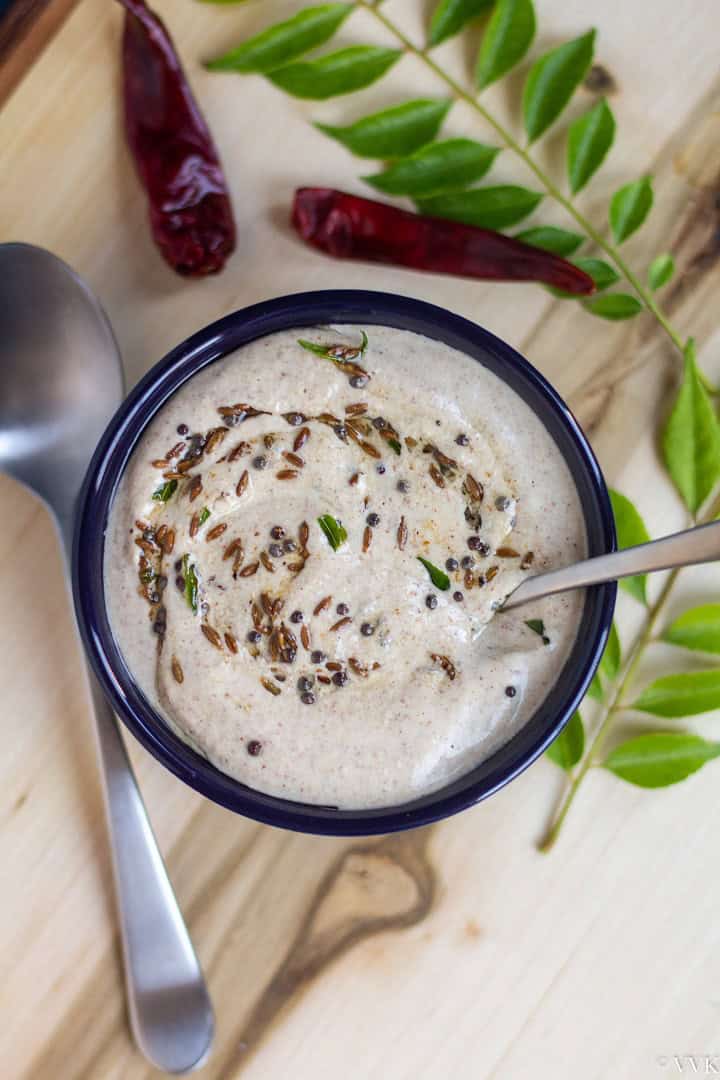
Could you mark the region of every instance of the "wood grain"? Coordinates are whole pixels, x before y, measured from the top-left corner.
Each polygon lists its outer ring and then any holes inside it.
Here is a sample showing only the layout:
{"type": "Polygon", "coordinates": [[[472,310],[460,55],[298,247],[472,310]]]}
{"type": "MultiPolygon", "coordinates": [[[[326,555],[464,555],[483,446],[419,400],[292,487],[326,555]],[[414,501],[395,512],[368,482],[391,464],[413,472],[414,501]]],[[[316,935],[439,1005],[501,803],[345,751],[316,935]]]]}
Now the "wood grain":
{"type": "MultiPolygon", "coordinates": [[[[340,1076],[402,1080],[520,1080],[526,1077],[652,1079],[672,1075],[673,1055],[717,1050],[720,874],[713,855],[720,843],[714,767],[663,793],[640,792],[599,771],[590,776],[554,854],[542,858],[534,848],[560,787],[557,769],[542,761],[486,804],[429,830],[366,842],[289,835],[235,817],[194,795],[133,743],[129,747],[168,866],[208,977],[217,1012],[217,1047],[200,1075],[217,1080],[336,1080],[340,1076]]],[[[678,357],[648,317],[613,326],[532,286],[498,286],[332,262],[303,250],[286,224],[291,188],[317,181],[360,192],[363,166],[309,127],[309,118],[337,124],[394,100],[443,92],[408,58],[364,97],[314,106],[288,100],[262,80],[208,75],[199,62],[268,22],[268,4],[218,6],[162,0],[154,4],[170,25],[231,177],[240,237],[238,253],[217,279],[193,283],[173,277],[149,241],[144,200],[124,149],[117,107],[117,49],[121,12],[107,0],[82,0],[0,111],[1,235],[47,246],[75,265],[101,297],[114,324],[131,384],[177,341],[225,312],[273,295],[338,285],[386,289],[429,299],[480,322],[522,350],[560,388],[588,429],[609,479],[637,501],[653,533],[671,531],[683,518],[656,461],[656,432],[678,369],[678,357]]],[[[6,630],[0,655],[4,724],[0,774],[0,1003],[5,1076],[145,1080],[153,1075],[128,1038],[101,802],[81,673],[54,538],[43,509],[13,483],[0,477],[0,583],[6,630]]],[[[716,58],[720,13],[714,0],[697,0],[691,20],[676,0],[545,1],[538,49],[598,24],[601,69],[569,109],[570,118],[608,91],[619,122],[617,145],[581,202],[599,228],[605,228],[607,197],[618,185],[653,168],[657,198],[647,226],[627,243],[627,256],[642,274],[658,250],[672,249],[680,272],[662,297],[682,332],[696,335],[708,374],[720,376],[717,303],[720,86],[716,58]]],[[[702,568],[689,573],[684,600],[720,594],[720,573],[702,568]]],[[[488,103],[516,124],[519,84],[488,91],[488,103]]],[[[358,14],[342,40],[386,42],[370,19],[358,14]]],[[[457,110],[447,132],[489,140],[472,117],[457,110]]],[[[493,170],[498,182],[531,182],[505,153],[493,170]]],[[[419,35],[421,6],[389,1],[388,7],[419,35]]],[[[660,645],[638,672],[641,683],[669,665],[660,645]]],[[[563,162],[562,131],[541,153],[559,177],[563,162]]],[[[623,643],[634,633],[637,613],[625,604],[619,620],[623,643]]],[[[528,222],[567,223],[549,203],[528,222]]],[[[450,43],[441,56],[461,72],[467,57],[450,43]]],[[[277,18],[298,8],[291,0],[273,0],[277,18]]],[[[714,738],[714,716],[699,719],[697,729],[714,738]]]]}

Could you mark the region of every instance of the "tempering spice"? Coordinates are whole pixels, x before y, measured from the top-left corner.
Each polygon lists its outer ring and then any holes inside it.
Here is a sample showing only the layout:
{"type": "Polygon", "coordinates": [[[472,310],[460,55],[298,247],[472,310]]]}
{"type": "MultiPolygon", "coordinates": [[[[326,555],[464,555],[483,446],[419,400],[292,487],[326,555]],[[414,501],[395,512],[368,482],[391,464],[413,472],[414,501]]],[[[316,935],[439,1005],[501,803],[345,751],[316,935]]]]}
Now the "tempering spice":
{"type": "MultiPolygon", "coordinates": [[[[259,486],[296,480],[313,457],[312,424],[328,427],[356,462],[358,453],[375,459],[377,476],[385,476],[384,447],[403,460],[403,472],[390,487],[403,497],[403,513],[386,529],[378,511],[369,508],[370,493],[358,499],[356,520],[346,525],[328,511],[315,519],[332,553],[349,546],[351,554],[366,554],[372,567],[374,537],[384,544],[389,540],[400,558],[418,559],[436,590],[422,596],[430,639],[441,595],[451,589],[451,579],[464,585],[465,592],[455,589],[451,596],[455,604],[465,604],[467,592],[490,583],[499,572],[499,565],[474,565],[491,554],[490,545],[481,537],[484,488],[472,473],[465,471],[440,445],[398,431],[388,416],[371,416],[368,401],[350,402],[343,407],[344,420],[327,411],[313,417],[294,409],[281,415],[291,432],[267,432],[237,443],[218,461],[230,464],[261,449],[251,460],[259,486]],[[445,571],[424,556],[406,551],[411,533],[419,545],[424,544],[422,523],[414,520],[414,496],[423,483],[431,483],[439,500],[461,496],[462,518],[457,527],[474,530],[464,541],[473,555],[448,554],[443,557],[445,571]],[[408,469],[415,477],[411,483],[406,477],[408,469]]],[[[301,609],[291,611],[287,623],[279,620],[284,606],[283,574],[299,575],[309,557],[310,527],[306,519],[297,524],[279,519],[246,564],[245,541],[238,535],[223,544],[222,563],[229,563],[233,582],[261,575],[259,588],[249,605],[249,625],[217,629],[210,621],[211,598],[207,588],[228,588],[213,574],[202,591],[195,557],[186,553],[175,561],[176,584],[194,614],[201,614],[199,628],[206,641],[231,663],[242,654],[258,665],[259,684],[272,696],[280,696],[286,677],[282,665],[323,664],[326,673],[307,670],[295,681],[302,704],[313,705],[324,695],[342,690],[356,677],[366,681],[381,665],[359,652],[342,661],[331,656],[340,641],[355,641],[366,650],[387,616],[381,614],[355,628],[349,604],[342,600],[335,605],[337,620],[322,619],[332,606],[332,594],[318,599],[307,618],[301,609]],[[263,582],[279,572],[279,592],[274,596],[263,582]],[[311,646],[315,631],[331,655],[311,646]]],[[[205,457],[220,450],[230,427],[270,413],[248,402],[217,406],[224,426],[189,435],[181,441],[150,463],[161,471],[180,456],[173,473],[163,472],[164,485],[153,493],[153,501],[164,507],[178,493],[192,505],[206,489],[202,474],[195,471],[205,457]]],[[[161,572],[163,557],[174,550],[177,530],[167,522],[137,522],[135,543],[139,549],[138,574],[142,593],[148,601],[159,646],[166,632],[167,611],[160,601],[167,579],[161,572]]],[[[364,332],[361,345],[299,343],[306,351],[331,362],[345,375],[368,375],[357,363],[369,346],[364,332]]],[[[189,514],[188,536],[194,541],[212,513],[206,504],[189,514]]],[[[532,566],[533,551],[524,554],[507,544],[495,549],[497,559],[517,559],[522,570],[532,566]]],[[[443,652],[430,652],[430,658],[453,682],[458,676],[457,665],[443,652]]],[[[244,468],[234,482],[234,498],[242,498],[250,488],[250,469],[244,468]]],[[[204,543],[211,544],[225,535],[229,522],[220,520],[204,533],[204,543]]],[[[176,684],[183,685],[185,675],[176,655],[169,664],[176,684]]],[[[505,493],[494,499],[495,510],[507,511],[515,502],[505,493]]],[[[351,488],[360,483],[360,471],[348,474],[351,488]]],[[[203,495],[215,507],[218,491],[212,490],[203,495]]],[[[469,437],[455,436],[454,443],[467,448],[469,437]]],[[[278,495],[278,515],[282,514],[282,497],[278,495]]]]}
{"type": "Polygon", "coordinates": [[[390,205],[332,189],[305,187],[296,190],[292,211],[292,225],[306,243],[332,256],[394,265],[487,280],[542,282],[577,296],[588,296],[595,292],[595,283],[589,275],[565,259],[497,232],[457,222],[412,213],[390,205]]]}
{"type": "Polygon", "coordinates": [[[153,237],[166,262],[181,275],[200,276],[220,271],[235,247],[235,225],[228,189],[212,136],[194,98],[166,27],[142,0],[118,0],[126,10],[122,47],[122,76],[126,138],[147,196],[153,237]]]}

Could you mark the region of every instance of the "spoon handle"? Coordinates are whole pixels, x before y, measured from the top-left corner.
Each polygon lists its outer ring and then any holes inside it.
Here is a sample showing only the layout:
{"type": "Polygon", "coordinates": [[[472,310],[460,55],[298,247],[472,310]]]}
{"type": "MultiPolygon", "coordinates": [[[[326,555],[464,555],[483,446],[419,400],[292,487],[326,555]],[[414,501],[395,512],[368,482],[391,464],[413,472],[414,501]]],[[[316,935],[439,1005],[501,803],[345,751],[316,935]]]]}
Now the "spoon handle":
{"type": "MultiPolygon", "coordinates": [[[[87,670],[95,720],[123,952],[125,981],[131,1030],[138,1048],[156,1068],[168,1073],[186,1073],[202,1065],[208,1056],[214,1033],[214,1014],[205,981],[159,850],[133,772],[117,720],[91,670],[87,670]]],[[[74,517],[71,508],[66,514],[56,514],[55,520],[67,560],[69,581],[74,517]]]]}
{"type": "Polygon", "coordinates": [[[580,562],[571,566],[536,575],[521,583],[502,604],[504,611],[529,601],[560,592],[607,582],[629,576],[677,567],[710,562],[720,559],[720,520],[668,536],[658,540],[580,562]]]}
{"type": "Polygon", "coordinates": [[[164,865],[125,748],[117,722],[94,676],[90,674],[91,694],[94,705],[121,933],[130,1024],[137,1046],[156,1067],[168,1073],[183,1073],[201,1065],[210,1049],[214,1030],[213,1010],[202,973],[164,865]]]}

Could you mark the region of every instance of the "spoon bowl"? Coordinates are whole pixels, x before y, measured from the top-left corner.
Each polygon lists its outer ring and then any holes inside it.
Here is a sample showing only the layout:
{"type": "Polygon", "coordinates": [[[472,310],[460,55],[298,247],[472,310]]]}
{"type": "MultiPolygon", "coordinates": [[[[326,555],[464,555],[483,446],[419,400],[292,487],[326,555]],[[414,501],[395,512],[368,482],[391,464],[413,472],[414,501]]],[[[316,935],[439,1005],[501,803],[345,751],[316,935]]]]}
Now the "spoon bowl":
{"type": "Polygon", "coordinates": [[[0,338],[0,468],[33,490],[56,512],[62,526],[70,529],[73,506],[95,446],[123,396],[123,380],[118,349],[107,316],[83,281],[58,257],[25,243],[0,245],[0,322],[4,330],[0,338]]]}

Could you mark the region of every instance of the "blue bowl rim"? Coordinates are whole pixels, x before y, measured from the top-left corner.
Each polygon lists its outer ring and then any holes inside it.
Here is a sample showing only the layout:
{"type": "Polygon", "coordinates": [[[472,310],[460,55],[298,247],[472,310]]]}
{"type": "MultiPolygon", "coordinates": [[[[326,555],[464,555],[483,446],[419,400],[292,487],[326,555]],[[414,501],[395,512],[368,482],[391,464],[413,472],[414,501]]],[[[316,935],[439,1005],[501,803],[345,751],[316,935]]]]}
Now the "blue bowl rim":
{"type": "Polygon", "coordinates": [[[285,329],[313,325],[376,324],[411,330],[455,346],[494,371],[527,399],[547,428],[555,427],[554,437],[565,439],[564,455],[570,467],[583,473],[587,486],[578,483],[593,554],[615,550],[615,526],[608,492],[598,463],[583,432],[566,404],[542,375],[513,348],[483,328],[434,304],[390,293],[360,290],[326,290],[285,295],[238,310],[201,329],[169,352],[132,389],[108,425],[89,466],[79,502],[73,556],[73,592],[80,631],[89,659],[103,690],[129,730],[152,755],[181,780],[216,803],[265,824],[312,834],[354,836],[384,834],[429,824],[464,810],[499,790],[526,769],[546,750],[578,707],[596,671],[610,631],[617,589],[615,583],[588,590],[585,611],[593,610],[591,635],[581,634],[551,694],[523,728],[485,762],[458,781],[409,804],[366,810],[349,810],[298,803],[265,794],[229,778],[179,738],[152,708],[135,684],[112,637],[105,607],[102,574],[105,526],[116,488],[134,446],[152,417],[185,381],[205,366],[252,340],[285,329]],[[552,718],[540,717],[545,705],[565,682],[562,706],[552,718]],[[597,535],[593,546],[591,525],[597,535]]]}

